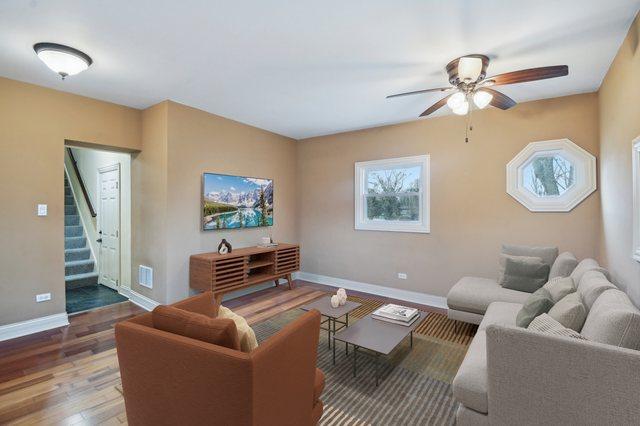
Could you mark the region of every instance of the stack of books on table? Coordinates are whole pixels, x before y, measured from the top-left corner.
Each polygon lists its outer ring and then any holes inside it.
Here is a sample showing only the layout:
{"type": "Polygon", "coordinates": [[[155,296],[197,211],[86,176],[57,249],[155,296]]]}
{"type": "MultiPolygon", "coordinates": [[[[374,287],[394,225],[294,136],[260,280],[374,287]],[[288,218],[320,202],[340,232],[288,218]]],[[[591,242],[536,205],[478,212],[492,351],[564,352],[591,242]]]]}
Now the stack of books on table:
{"type": "Polygon", "coordinates": [[[381,307],[372,313],[372,318],[379,320],[401,325],[409,326],[415,322],[420,316],[418,309],[392,304],[388,304],[381,307]]]}

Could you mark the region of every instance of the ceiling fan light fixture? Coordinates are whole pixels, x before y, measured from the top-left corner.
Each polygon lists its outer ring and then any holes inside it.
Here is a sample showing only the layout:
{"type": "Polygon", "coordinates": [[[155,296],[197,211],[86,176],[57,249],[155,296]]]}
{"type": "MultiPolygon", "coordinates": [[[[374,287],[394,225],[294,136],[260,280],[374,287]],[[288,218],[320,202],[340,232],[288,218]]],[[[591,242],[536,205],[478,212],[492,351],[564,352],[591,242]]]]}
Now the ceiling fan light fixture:
{"type": "Polygon", "coordinates": [[[68,76],[77,74],[89,68],[93,61],[87,54],[71,47],[54,43],[36,43],[33,47],[36,54],[45,64],[49,68],[58,74],[64,79],[68,76]]]}
{"type": "Polygon", "coordinates": [[[452,95],[451,95],[447,101],[447,105],[453,110],[459,108],[462,104],[466,102],[466,98],[465,94],[461,92],[458,92],[452,95]]]}
{"type": "Polygon", "coordinates": [[[480,90],[476,92],[473,96],[473,101],[476,106],[480,109],[482,109],[489,105],[493,98],[492,94],[488,92],[480,90]]]}
{"type": "Polygon", "coordinates": [[[465,82],[475,82],[479,77],[482,71],[482,59],[478,57],[460,57],[458,64],[458,74],[460,81],[465,82]]]}
{"type": "Polygon", "coordinates": [[[468,102],[465,100],[462,104],[452,110],[455,114],[460,115],[465,115],[468,113],[469,109],[469,102],[468,102]]]}

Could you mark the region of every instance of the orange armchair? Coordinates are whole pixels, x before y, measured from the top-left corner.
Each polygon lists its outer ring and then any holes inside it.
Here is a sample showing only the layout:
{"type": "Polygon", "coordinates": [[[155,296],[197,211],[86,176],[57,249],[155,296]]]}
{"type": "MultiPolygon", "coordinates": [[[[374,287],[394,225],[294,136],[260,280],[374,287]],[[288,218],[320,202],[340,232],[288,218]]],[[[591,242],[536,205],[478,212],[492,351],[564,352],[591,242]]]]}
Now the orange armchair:
{"type": "MultiPolygon", "coordinates": [[[[133,425],[173,425],[177,424],[200,425],[315,425],[322,415],[323,406],[319,398],[324,386],[324,375],[316,368],[317,348],[319,336],[320,314],[311,310],[264,342],[251,353],[245,353],[153,328],[152,313],[144,314],[116,325],[115,334],[128,422],[133,425]]],[[[211,294],[207,292],[178,303],[172,306],[213,317],[218,313],[211,294]]]]}

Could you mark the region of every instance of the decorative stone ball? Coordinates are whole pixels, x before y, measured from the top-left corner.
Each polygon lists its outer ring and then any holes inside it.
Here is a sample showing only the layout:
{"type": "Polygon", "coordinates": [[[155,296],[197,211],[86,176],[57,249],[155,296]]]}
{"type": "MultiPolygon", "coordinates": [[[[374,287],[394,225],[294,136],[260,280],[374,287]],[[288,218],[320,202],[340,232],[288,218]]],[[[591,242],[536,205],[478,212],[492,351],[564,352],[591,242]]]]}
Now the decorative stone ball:
{"type": "Polygon", "coordinates": [[[340,306],[340,300],[338,296],[337,295],[333,295],[330,300],[331,306],[334,308],[338,308],[336,307],[340,306]]]}
{"type": "Polygon", "coordinates": [[[340,305],[345,305],[345,304],[347,300],[347,295],[345,289],[341,288],[337,291],[337,295],[339,299],[340,305]]]}

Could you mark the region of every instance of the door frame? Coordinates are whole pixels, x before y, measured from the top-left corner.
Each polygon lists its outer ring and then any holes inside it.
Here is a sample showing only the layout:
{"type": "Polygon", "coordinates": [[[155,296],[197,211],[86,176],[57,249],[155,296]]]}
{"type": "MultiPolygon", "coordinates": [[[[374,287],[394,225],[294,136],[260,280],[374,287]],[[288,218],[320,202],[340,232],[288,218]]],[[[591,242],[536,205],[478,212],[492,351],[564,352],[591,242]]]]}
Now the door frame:
{"type": "MultiPolygon", "coordinates": [[[[122,284],[121,274],[122,276],[122,245],[121,236],[122,218],[121,181],[122,176],[120,163],[115,163],[115,164],[98,168],[97,173],[97,184],[96,228],[99,228],[101,213],[101,182],[100,175],[103,173],[113,171],[117,171],[118,179],[118,207],[117,218],[119,226],[118,227],[118,265],[117,284],[115,288],[110,285],[99,282],[101,277],[100,270],[101,264],[100,258],[102,257],[101,246],[99,247],[99,251],[96,268],[98,272],[98,283],[119,292],[122,284]]],[[[96,230],[100,233],[100,228],[96,230]]]]}

